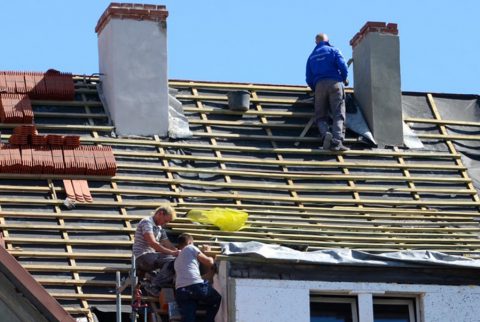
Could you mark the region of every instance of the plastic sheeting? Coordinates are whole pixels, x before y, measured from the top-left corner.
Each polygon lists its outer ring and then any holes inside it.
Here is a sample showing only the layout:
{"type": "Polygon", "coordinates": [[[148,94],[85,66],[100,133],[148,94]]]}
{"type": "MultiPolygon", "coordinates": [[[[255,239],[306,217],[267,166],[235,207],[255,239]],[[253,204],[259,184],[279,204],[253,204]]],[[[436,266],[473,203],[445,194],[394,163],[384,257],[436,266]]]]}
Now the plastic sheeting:
{"type": "MultiPolygon", "coordinates": [[[[480,101],[478,95],[454,95],[438,94],[434,96],[435,104],[442,120],[450,120],[472,122],[480,122],[480,101]]],[[[471,178],[476,189],[480,192],[480,141],[476,140],[454,140],[455,148],[461,155],[463,164],[468,168],[468,173],[471,178]]],[[[402,95],[402,101],[403,111],[408,117],[434,119],[433,114],[424,96],[412,95],[402,95]]],[[[446,128],[449,135],[469,135],[476,136],[480,134],[479,126],[449,125],[446,128]]],[[[432,140],[425,144],[427,150],[448,151],[447,145],[441,143],[436,143],[432,140]]],[[[430,125],[418,125],[417,123],[416,127],[425,133],[439,134],[438,127],[430,125]]]]}
{"type": "Polygon", "coordinates": [[[476,260],[464,257],[445,254],[439,252],[419,250],[405,251],[374,254],[361,251],[346,249],[341,249],[321,250],[309,252],[303,252],[279,245],[261,243],[252,241],[253,242],[236,242],[222,243],[222,253],[225,255],[235,256],[258,257],[269,259],[285,260],[297,262],[325,264],[338,264],[362,266],[383,266],[406,267],[431,265],[476,268],[480,268],[480,260],[476,260]]]}
{"type": "Polygon", "coordinates": [[[169,121],[168,136],[173,139],[180,139],[189,138],[194,134],[190,131],[189,126],[188,119],[185,117],[182,103],[174,97],[176,90],[169,89],[168,102],[169,121]]]}
{"type": "Polygon", "coordinates": [[[410,127],[405,123],[403,123],[403,138],[405,146],[409,148],[410,149],[419,149],[424,148],[424,146],[420,139],[418,137],[410,127]]]}
{"type": "Polygon", "coordinates": [[[352,95],[346,95],[346,117],[345,124],[347,128],[358,134],[369,142],[375,145],[377,144],[367,123],[361,111],[360,107],[352,95]]]}

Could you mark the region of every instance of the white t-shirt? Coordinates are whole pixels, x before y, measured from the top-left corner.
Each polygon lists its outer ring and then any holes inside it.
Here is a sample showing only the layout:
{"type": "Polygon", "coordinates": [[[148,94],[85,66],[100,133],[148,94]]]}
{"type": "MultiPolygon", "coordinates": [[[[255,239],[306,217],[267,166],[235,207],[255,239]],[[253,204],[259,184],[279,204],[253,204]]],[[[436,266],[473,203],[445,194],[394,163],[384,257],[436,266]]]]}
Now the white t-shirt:
{"type": "Polygon", "coordinates": [[[196,246],[192,245],[188,245],[183,248],[178,256],[175,261],[174,266],[176,274],[176,283],[175,287],[178,288],[189,286],[194,284],[203,283],[203,280],[201,276],[200,271],[199,263],[197,257],[200,251],[196,246]]]}

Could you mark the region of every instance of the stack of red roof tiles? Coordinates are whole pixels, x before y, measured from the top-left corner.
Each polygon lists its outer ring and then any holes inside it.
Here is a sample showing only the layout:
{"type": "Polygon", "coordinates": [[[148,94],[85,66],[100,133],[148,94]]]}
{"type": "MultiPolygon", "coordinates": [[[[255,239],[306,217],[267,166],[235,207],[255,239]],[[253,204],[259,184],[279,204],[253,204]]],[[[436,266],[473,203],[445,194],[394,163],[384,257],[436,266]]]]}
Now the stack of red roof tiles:
{"type": "Polygon", "coordinates": [[[62,73],[55,70],[50,70],[45,73],[33,72],[24,72],[0,71],[0,119],[2,123],[32,123],[33,119],[33,114],[30,99],[61,100],[73,100],[75,92],[72,75],[68,73],[62,73]]]}
{"type": "Polygon", "coordinates": [[[3,123],[33,123],[33,113],[31,104],[30,100],[28,96],[24,94],[20,94],[0,93],[0,121],[3,123]]]}
{"type": "Polygon", "coordinates": [[[92,202],[93,200],[88,186],[88,182],[85,180],[63,180],[63,182],[67,198],[73,200],[80,202],[92,202]]]}
{"type": "Polygon", "coordinates": [[[9,140],[9,145],[0,145],[0,172],[7,173],[27,173],[50,174],[90,175],[115,176],[117,167],[112,148],[107,146],[80,146],[80,137],[76,136],[49,135],[45,136],[39,135],[34,125],[25,125],[15,128],[9,140]]]}
{"type": "Polygon", "coordinates": [[[26,94],[32,99],[59,100],[74,100],[74,86],[72,74],[68,73],[64,73],[54,70],[50,70],[44,73],[38,72],[26,72],[0,71],[0,92],[26,94]]]}

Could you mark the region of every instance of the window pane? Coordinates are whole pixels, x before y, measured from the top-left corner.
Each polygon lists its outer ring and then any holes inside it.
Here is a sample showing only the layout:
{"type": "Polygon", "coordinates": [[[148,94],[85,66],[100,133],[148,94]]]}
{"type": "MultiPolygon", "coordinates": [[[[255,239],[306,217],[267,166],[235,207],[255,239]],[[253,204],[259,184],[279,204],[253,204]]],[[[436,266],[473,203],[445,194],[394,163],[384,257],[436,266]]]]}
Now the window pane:
{"type": "Polygon", "coordinates": [[[402,304],[403,305],[383,304],[373,304],[374,314],[374,322],[415,322],[410,320],[409,313],[409,309],[408,305],[402,304]]]}
{"type": "Polygon", "coordinates": [[[353,322],[352,317],[352,305],[349,303],[329,303],[315,302],[311,302],[310,306],[311,316],[311,322],[353,322]]]}

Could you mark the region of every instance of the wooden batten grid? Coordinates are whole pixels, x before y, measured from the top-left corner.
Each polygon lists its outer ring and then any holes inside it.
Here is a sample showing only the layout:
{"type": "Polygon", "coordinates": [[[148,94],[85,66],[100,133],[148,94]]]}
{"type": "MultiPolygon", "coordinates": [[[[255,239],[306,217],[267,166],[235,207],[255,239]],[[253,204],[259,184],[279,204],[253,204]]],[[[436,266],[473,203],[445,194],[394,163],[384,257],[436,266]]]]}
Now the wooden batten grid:
{"type": "MultiPolygon", "coordinates": [[[[54,174],[0,174],[5,183],[0,185],[0,225],[8,251],[13,255],[74,315],[91,315],[91,308],[99,301],[113,304],[114,271],[128,272],[136,223],[163,202],[171,201],[180,217],[168,226],[172,234],[187,232],[193,234],[197,242],[212,245],[212,254],[220,253],[220,242],[253,240],[269,243],[305,246],[310,250],[342,247],[375,252],[415,249],[428,249],[480,259],[480,246],[478,221],[480,200],[453,140],[480,140],[480,136],[448,134],[446,127],[451,125],[480,127],[480,123],[440,119],[432,94],[425,94],[434,118],[406,118],[407,122],[434,124],[441,130],[438,134],[418,134],[419,138],[428,140],[434,138],[446,143],[449,151],[441,152],[404,150],[400,148],[380,150],[355,148],[342,154],[321,150],[314,129],[301,133],[313,113],[313,107],[296,103],[307,94],[307,87],[177,81],[171,81],[170,86],[179,89],[179,99],[190,122],[196,129],[191,140],[173,141],[156,136],[141,138],[120,138],[109,135],[114,130],[98,97],[95,85],[99,78],[74,77],[77,97],[75,101],[31,100],[38,129],[44,134],[79,134],[82,145],[112,146],[118,168],[116,176],[70,175],[67,179],[88,180],[93,201],[67,211],[62,205],[67,193],[61,183],[65,176],[54,174]],[[213,226],[192,223],[185,215],[190,209],[210,209],[214,207],[226,207],[248,211],[247,228],[237,232],[223,232],[213,226]],[[228,90],[250,90],[252,107],[243,114],[226,108],[228,90]],[[49,112],[42,111],[41,106],[49,106],[49,112]],[[75,125],[68,124],[71,119],[77,120],[75,125]]],[[[8,139],[15,124],[0,124],[2,140],[8,139]]],[[[347,144],[355,144],[355,138],[348,138],[347,144]]],[[[121,297],[128,304],[130,295],[121,297]]]]}

